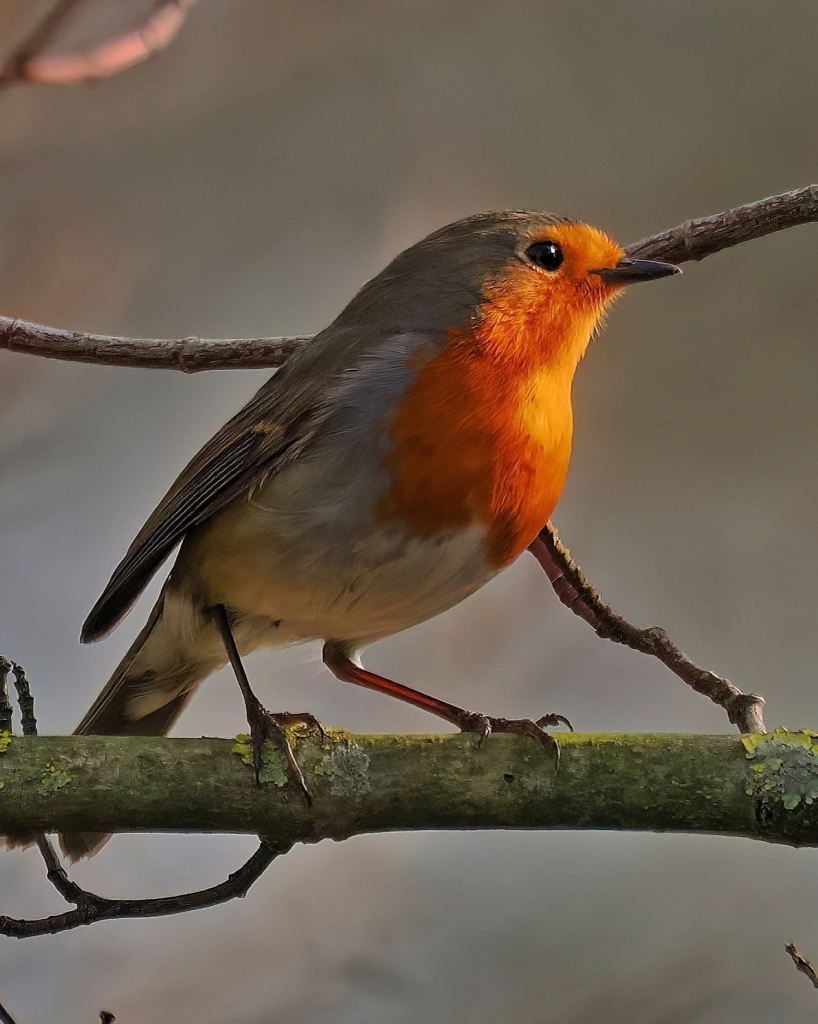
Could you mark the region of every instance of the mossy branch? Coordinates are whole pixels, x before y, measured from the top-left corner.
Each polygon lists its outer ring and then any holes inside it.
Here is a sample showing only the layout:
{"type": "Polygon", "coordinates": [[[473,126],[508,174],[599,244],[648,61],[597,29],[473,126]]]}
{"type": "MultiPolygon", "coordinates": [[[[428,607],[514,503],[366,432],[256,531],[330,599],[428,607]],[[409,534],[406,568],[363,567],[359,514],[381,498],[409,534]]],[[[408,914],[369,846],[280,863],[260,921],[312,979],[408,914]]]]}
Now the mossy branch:
{"type": "Polygon", "coordinates": [[[799,845],[818,845],[818,733],[778,731],[741,737],[657,735],[564,735],[560,771],[537,742],[524,737],[493,736],[481,743],[476,736],[358,736],[332,729],[319,742],[314,735],[292,736],[313,797],[310,806],[293,783],[280,750],[269,743],[258,785],[248,740],[97,737],[15,737],[0,733],[0,834],[35,839],[45,861],[49,881],[75,909],[37,920],[0,916],[0,934],[21,938],[59,932],[106,919],[168,915],[208,907],[243,895],[268,866],[295,843],[347,838],[362,833],[439,829],[608,829],[719,833],[799,845]],[[261,840],[257,852],[224,882],[195,892],[149,899],[109,899],[83,889],[67,876],[44,832],[78,830],[255,832],[261,840]]]}
{"type": "Polygon", "coordinates": [[[748,737],[681,735],[562,735],[562,759],[558,773],[537,743],[526,738],[493,736],[480,744],[474,735],[361,736],[330,730],[323,745],[310,736],[298,736],[295,751],[313,793],[312,808],[289,780],[277,750],[270,749],[266,783],[256,786],[246,745],[229,740],[98,737],[39,737],[11,739],[0,759],[0,832],[10,835],[67,830],[116,831],[179,831],[252,833],[281,850],[293,843],[397,830],[460,829],[606,829],[720,833],[801,845],[818,845],[818,747],[814,733],[783,731],[748,737]]]}

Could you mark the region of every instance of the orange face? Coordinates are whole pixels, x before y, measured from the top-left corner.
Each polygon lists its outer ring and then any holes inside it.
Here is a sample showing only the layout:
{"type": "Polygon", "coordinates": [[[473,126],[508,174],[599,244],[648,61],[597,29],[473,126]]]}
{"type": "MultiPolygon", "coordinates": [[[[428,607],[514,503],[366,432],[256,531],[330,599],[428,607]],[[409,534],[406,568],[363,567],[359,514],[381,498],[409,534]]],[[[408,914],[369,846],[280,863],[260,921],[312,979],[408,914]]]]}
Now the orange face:
{"type": "Polygon", "coordinates": [[[519,256],[492,281],[487,281],[484,290],[487,300],[482,309],[480,334],[500,358],[517,360],[528,365],[565,365],[572,372],[584,352],[606,306],[621,290],[621,285],[609,283],[592,271],[615,267],[624,254],[623,249],[603,232],[583,224],[564,222],[546,228],[522,241],[519,256]],[[556,245],[563,261],[553,271],[538,266],[525,254],[537,246],[556,245]]]}
{"type": "Polygon", "coordinates": [[[422,368],[396,414],[390,429],[394,444],[386,463],[394,482],[378,513],[382,521],[401,521],[415,534],[428,537],[482,523],[486,530],[486,552],[491,563],[499,569],[512,561],[531,543],[551,515],[562,490],[570,457],[572,434],[571,385],[575,369],[605,308],[622,286],[607,282],[591,271],[616,266],[624,251],[602,232],[581,224],[561,222],[521,238],[519,252],[483,288],[484,299],[468,327],[451,329],[446,349],[422,368]]]}

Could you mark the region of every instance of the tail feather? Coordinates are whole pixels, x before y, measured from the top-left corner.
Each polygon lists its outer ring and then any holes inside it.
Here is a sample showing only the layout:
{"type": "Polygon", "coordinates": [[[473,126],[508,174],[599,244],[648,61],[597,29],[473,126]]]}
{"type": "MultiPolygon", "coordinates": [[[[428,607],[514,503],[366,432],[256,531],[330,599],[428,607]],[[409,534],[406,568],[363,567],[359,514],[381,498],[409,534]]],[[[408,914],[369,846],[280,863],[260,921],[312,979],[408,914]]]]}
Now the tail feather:
{"type": "MultiPolygon", "coordinates": [[[[78,735],[104,735],[161,736],[169,731],[202,680],[227,660],[212,623],[180,596],[169,594],[165,588],[145,626],[75,731],[78,735]]],[[[61,849],[71,861],[95,854],[111,836],[105,833],[66,833],[60,836],[61,849]]]]}
{"type": "MultiPolygon", "coordinates": [[[[124,729],[121,734],[134,735],[166,735],[192,696],[193,690],[179,695],[163,707],[141,719],[128,723],[127,733],[124,729]]],[[[95,832],[71,832],[61,834],[59,838],[62,851],[72,863],[85,857],[90,857],[100,850],[111,837],[111,833],[95,832]]]]}

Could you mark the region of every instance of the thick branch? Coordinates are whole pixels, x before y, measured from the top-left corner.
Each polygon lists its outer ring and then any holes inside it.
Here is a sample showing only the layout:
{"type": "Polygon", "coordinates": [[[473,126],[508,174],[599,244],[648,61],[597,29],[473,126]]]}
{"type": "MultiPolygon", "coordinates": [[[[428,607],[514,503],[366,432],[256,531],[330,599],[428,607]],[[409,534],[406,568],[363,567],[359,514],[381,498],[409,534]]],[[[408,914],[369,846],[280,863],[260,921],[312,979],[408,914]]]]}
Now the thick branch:
{"type": "MultiPolygon", "coordinates": [[[[280,366],[293,351],[310,340],[310,336],[251,339],[202,339],[194,337],[162,340],[98,336],[69,332],[0,316],[0,348],[58,359],[109,365],[173,369],[191,372],[212,369],[245,368],[272,368],[280,366]]],[[[818,185],[811,186],[765,199],[719,214],[690,221],[630,245],[627,251],[632,255],[666,259],[678,263],[702,259],[725,248],[794,226],[818,220],[818,185]]]]}
{"type": "Polygon", "coordinates": [[[562,735],[562,763],[555,774],[552,761],[534,739],[494,736],[481,743],[475,735],[359,736],[329,729],[323,745],[303,735],[294,749],[314,795],[312,808],[300,798],[284,767],[283,755],[270,748],[264,784],[256,786],[247,745],[221,739],[175,739],[143,737],[35,737],[14,739],[0,761],[0,834],[70,831],[200,831],[253,833],[278,850],[294,843],[396,830],[521,828],[608,829],[719,833],[804,845],[818,845],[818,805],[809,794],[818,790],[818,764],[814,734],[781,731],[754,737],[655,735],[562,735]]]}

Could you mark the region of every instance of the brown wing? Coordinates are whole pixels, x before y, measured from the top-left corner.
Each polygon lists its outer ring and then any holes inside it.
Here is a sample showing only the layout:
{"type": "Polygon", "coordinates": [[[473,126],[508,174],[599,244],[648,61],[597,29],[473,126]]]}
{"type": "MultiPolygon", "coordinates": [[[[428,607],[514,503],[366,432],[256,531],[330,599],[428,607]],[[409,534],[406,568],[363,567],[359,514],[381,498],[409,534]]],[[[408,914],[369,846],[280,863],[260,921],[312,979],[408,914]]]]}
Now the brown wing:
{"type": "Polygon", "coordinates": [[[299,396],[282,390],[284,373],[269,380],[244,409],[225,425],[201,450],[186,467],[137,536],[83,625],[81,642],[92,642],[106,636],[127,613],[160,565],[189,530],[203,522],[230,502],[250,492],[257,481],[294,457],[310,436],[310,399],[316,397],[312,389],[302,389],[299,396]]]}

